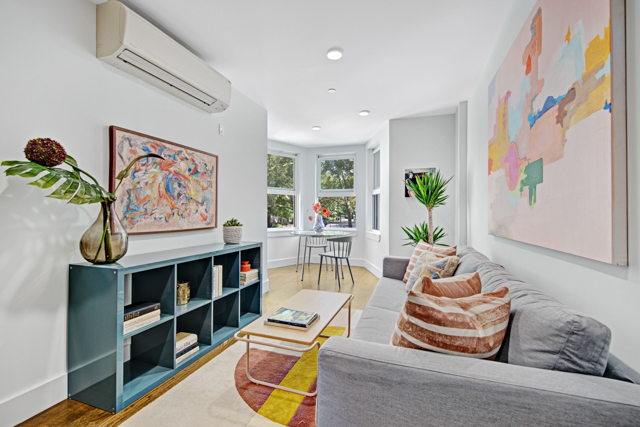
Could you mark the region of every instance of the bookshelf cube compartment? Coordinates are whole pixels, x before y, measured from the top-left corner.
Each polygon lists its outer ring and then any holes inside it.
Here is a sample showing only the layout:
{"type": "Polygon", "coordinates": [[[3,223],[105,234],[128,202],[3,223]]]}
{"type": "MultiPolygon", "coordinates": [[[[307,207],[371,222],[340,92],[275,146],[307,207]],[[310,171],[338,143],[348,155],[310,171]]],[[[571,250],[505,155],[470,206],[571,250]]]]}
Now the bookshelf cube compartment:
{"type": "Polygon", "coordinates": [[[239,283],[240,261],[238,251],[221,255],[214,256],[214,265],[221,265],[223,272],[223,288],[239,288],[239,283]]]}
{"type": "Polygon", "coordinates": [[[202,344],[211,345],[212,325],[212,313],[213,309],[212,304],[208,304],[181,316],[176,319],[176,333],[184,332],[196,334],[198,337],[198,342],[202,344]]]}
{"type": "Polygon", "coordinates": [[[170,376],[174,366],[175,333],[174,322],[165,322],[131,337],[130,360],[124,363],[123,372],[123,399],[126,405],[128,401],[133,401],[149,391],[170,376]]]}
{"type": "Polygon", "coordinates": [[[259,282],[250,285],[248,285],[240,290],[240,327],[244,327],[261,316],[261,287],[259,282]]]}
{"type": "Polygon", "coordinates": [[[214,301],[213,304],[213,344],[220,343],[231,337],[235,332],[239,326],[239,292],[235,292],[214,301]]]}
{"type": "Polygon", "coordinates": [[[177,281],[189,281],[190,293],[191,298],[207,299],[211,299],[212,295],[213,265],[211,257],[205,258],[188,262],[177,264],[177,281]]]}
{"type": "Polygon", "coordinates": [[[145,302],[160,302],[161,306],[161,313],[174,315],[175,299],[175,291],[176,283],[175,264],[163,267],[155,268],[144,271],[136,272],[132,274],[131,294],[131,304],[135,304],[145,302]]]}
{"type": "Polygon", "coordinates": [[[241,282],[240,286],[246,286],[253,283],[260,282],[261,275],[261,271],[260,248],[252,248],[246,249],[241,251],[240,255],[241,257],[241,261],[249,261],[250,265],[251,265],[251,269],[259,269],[258,278],[253,280],[249,281],[245,284],[241,282]]]}

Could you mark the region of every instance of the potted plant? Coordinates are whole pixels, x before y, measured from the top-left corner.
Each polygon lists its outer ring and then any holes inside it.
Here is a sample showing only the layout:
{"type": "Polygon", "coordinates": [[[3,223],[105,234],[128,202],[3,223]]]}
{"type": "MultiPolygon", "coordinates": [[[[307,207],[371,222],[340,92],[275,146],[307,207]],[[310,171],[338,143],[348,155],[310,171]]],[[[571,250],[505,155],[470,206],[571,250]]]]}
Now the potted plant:
{"type": "Polygon", "coordinates": [[[223,239],[226,244],[237,244],[241,242],[242,236],[242,225],[237,219],[233,218],[226,221],[223,225],[223,239]]]}
{"type": "Polygon", "coordinates": [[[406,179],[405,184],[408,189],[413,192],[416,199],[425,206],[428,212],[428,227],[424,223],[420,226],[415,226],[413,230],[403,228],[408,237],[408,240],[415,241],[416,234],[424,238],[425,231],[428,239],[428,243],[432,245],[435,244],[434,231],[439,239],[444,237],[444,232],[441,228],[434,230],[433,225],[433,209],[440,206],[444,206],[449,196],[445,195],[446,187],[453,177],[446,179],[441,175],[440,170],[435,173],[426,173],[421,176],[416,176],[415,182],[406,179]]]}
{"type": "MultiPolygon", "coordinates": [[[[113,263],[124,256],[128,248],[128,236],[113,207],[116,197],[101,186],[95,178],[79,167],[75,159],[67,154],[64,148],[56,141],[49,138],[37,138],[29,141],[24,151],[28,161],[3,161],[0,165],[10,167],[4,171],[7,176],[17,175],[26,178],[38,178],[28,184],[44,189],[48,189],[61,182],[53,192],[46,197],[68,200],[68,203],[81,205],[85,204],[100,203],[102,208],[95,222],[83,235],[80,241],[80,252],[87,261],[96,264],[113,263]],[[65,163],[70,169],[55,167],[65,163]],[[92,182],[87,181],[82,175],[88,177],[92,182]]],[[[118,184],[115,193],[123,180],[137,161],[149,157],[165,160],[161,156],[151,153],[134,158],[116,177],[118,184]]]]}

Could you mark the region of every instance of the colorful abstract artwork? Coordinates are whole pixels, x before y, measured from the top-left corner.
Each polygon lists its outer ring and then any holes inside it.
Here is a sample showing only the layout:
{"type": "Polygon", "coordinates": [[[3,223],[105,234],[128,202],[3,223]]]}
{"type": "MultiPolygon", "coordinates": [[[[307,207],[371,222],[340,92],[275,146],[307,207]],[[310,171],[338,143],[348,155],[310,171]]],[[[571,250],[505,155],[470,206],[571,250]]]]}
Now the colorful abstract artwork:
{"type": "Polygon", "coordinates": [[[110,192],[115,191],[115,177],[132,160],[141,155],[152,153],[160,154],[164,159],[146,158],[136,163],[115,194],[117,198],[116,209],[122,223],[129,234],[137,234],[182,231],[217,227],[217,181],[218,157],[214,155],[178,144],[117,127],[110,126],[111,150],[111,165],[110,192]]]}
{"type": "Polygon", "coordinates": [[[490,234],[614,264],[626,264],[626,153],[624,71],[624,11],[609,0],[538,0],[488,88],[489,139],[488,143],[489,227],[490,234]]]}

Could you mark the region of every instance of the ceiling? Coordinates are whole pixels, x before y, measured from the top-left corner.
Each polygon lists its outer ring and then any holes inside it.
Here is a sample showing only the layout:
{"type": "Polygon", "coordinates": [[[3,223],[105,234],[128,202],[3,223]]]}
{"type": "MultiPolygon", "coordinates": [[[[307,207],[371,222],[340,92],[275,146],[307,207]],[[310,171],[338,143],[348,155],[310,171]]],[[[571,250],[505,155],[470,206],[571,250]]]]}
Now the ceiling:
{"type": "Polygon", "coordinates": [[[268,139],[307,147],[361,143],[370,139],[387,120],[401,117],[453,113],[458,103],[467,99],[493,47],[514,0],[180,0],[122,0],[127,5],[175,38],[228,78],[236,88],[268,111],[268,139]],[[333,62],[327,58],[326,51],[333,46],[343,47],[345,56],[333,62]],[[370,116],[359,117],[360,110],[371,110],[370,116]],[[328,93],[328,88],[336,88],[335,94],[328,93]],[[318,131],[311,130],[316,125],[322,128],[318,131]]]}

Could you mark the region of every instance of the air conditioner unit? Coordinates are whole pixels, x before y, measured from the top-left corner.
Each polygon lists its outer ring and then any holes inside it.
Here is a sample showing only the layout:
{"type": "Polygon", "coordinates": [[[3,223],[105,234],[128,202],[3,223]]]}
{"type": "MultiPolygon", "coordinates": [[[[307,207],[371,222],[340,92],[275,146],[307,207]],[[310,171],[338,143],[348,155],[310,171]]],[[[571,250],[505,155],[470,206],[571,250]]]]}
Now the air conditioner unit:
{"type": "Polygon", "coordinates": [[[189,103],[210,113],[222,112],[229,107],[231,94],[231,82],[207,64],[167,35],[118,1],[111,0],[97,6],[97,24],[96,57],[149,83],[189,103]]]}

